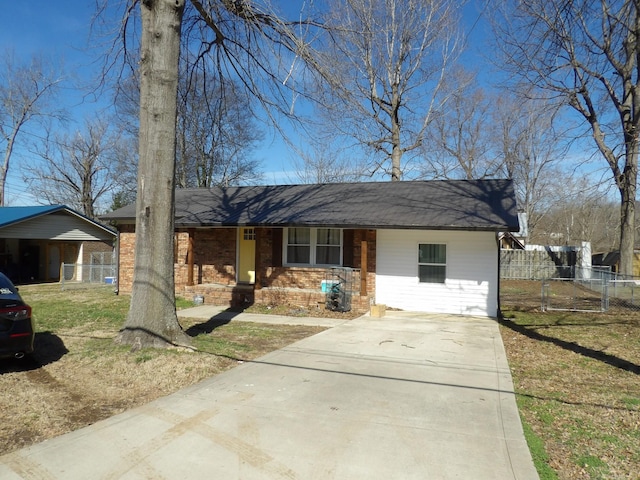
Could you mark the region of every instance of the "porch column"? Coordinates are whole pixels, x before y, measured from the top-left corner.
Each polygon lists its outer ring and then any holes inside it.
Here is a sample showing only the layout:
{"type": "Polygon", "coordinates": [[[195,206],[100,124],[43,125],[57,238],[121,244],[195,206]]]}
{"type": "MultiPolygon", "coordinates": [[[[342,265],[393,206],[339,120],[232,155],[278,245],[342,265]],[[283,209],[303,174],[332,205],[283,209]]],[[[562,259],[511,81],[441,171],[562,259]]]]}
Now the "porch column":
{"type": "Polygon", "coordinates": [[[263,228],[256,227],[254,231],[255,231],[255,263],[254,270],[255,268],[254,290],[259,290],[262,288],[261,279],[261,259],[262,241],[264,234],[263,228]]]}
{"type": "Polygon", "coordinates": [[[188,235],[187,258],[188,269],[187,286],[194,286],[194,239],[195,229],[190,229],[187,231],[188,235]]]}
{"type": "Polygon", "coordinates": [[[367,271],[368,263],[367,259],[368,257],[367,246],[368,248],[367,239],[367,231],[362,229],[361,250],[361,270],[360,293],[361,296],[367,296],[367,271]]]}

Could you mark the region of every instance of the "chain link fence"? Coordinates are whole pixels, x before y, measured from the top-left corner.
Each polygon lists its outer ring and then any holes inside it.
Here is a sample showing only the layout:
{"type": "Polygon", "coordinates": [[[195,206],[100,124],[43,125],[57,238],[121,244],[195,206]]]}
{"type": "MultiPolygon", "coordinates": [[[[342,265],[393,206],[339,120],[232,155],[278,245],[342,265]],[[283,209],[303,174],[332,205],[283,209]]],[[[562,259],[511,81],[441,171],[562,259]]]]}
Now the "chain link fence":
{"type": "Polygon", "coordinates": [[[63,289],[71,284],[117,285],[117,267],[114,256],[111,252],[96,252],[91,254],[91,264],[61,263],[60,282],[63,289]]]}
{"type": "Polygon", "coordinates": [[[561,275],[542,279],[542,292],[541,307],[543,311],[550,310],[580,311],[591,312],[595,311],[606,312],[612,309],[634,310],[640,310],[640,278],[616,273],[611,271],[609,267],[562,267],[561,275]]]}

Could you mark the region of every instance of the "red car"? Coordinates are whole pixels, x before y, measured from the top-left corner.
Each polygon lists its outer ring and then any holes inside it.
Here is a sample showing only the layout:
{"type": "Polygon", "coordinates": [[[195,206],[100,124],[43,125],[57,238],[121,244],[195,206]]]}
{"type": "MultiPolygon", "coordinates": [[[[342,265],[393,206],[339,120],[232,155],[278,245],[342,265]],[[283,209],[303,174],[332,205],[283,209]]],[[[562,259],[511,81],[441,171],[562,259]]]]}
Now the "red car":
{"type": "Polygon", "coordinates": [[[26,355],[30,355],[34,350],[34,338],[35,334],[31,307],[25,303],[19,294],[17,289],[5,274],[0,273],[0,358],[12,357],[20,359],[26,355]]]}

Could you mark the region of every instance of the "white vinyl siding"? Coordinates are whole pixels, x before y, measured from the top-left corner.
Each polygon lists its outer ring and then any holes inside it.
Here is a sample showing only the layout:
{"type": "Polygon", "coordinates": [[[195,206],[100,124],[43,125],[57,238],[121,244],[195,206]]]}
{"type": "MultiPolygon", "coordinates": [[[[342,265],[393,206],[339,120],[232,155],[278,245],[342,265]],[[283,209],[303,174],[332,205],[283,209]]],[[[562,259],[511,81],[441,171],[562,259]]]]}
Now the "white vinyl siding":
{"type": "Polygon", "coordinates": [[[403,310],[472,315],[497,316],[498,265],[498,249],[494,232],[423,231],[417,230],[377,230],[376,263],[376,302],[394,308],[399,308],[403,310]],[[420,244],[446,244],[446,277],[444,283],[420,283],[419,278],[419,265],[417,252],[420,244]]]}

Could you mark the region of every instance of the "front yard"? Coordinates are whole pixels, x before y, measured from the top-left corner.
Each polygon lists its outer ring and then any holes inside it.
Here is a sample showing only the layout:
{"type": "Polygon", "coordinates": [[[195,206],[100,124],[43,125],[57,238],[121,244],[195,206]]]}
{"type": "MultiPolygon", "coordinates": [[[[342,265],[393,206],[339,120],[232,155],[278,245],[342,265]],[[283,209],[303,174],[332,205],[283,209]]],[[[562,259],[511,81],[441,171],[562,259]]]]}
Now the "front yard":
{"type": "Polygon", "coordinates": [[[253,359],[323,330],[317,327],[267,325],[242,322],[225,324],[193,319],[181,319],[182,326],[192,337],[198,351],[145,349],[132,352],[130,348],[115,345],[112,340],[123,324],[128,308],[129,296],[115,296],[111,286],[61,290],[60,284],[20,286],[21,295],[32,306],[37,329],[34,361],[3,360],[0,364],[0,404],[2,408],[2,421],[0,425],[0,453],[5,454],[12,451],[85,426],[173,392],[235,366],[240,362],[253,359]]]}
{"type": "Polygon", "coordinates": [[[618,309],[612,313],[540,312],[541,282],[503,281],[501,298],[505,319],[501,323],[501,331],[514,381],[519,409],[529,435],[529,440],[542,479],[640,479],[640,317],[640,313],[618,309]]]}
{"type": "MultiPolygon", "coordinates": [[[[183,326],[193,337],[197,352],[182,350],[132,350],[114,345],[112,339],[123,323],[128,307],[128,296],[114,296],[110,287],[63,291],[56,285],[21,286],[21,293],[33,307],[38,329],[35,363],[9,361],[0,364],[0,403],[3,407],[3,421],[0,425],[0,452],[5,453],[90,424],[174,391],[322,330],[318,328],[265,325],[240,322],[224,324],[183,318],[183,326]]],[[[542,479],[637,479],[640,466],[640,312],[618,310],[614,313],[540,312],[540,283],[502,281],[502,307],[505,314],[500,327],[515,385],[518,403],[531,449],[542,479]]],[[[299,310],[258,310],[254,313],[320,314],[299,310]]]]}

